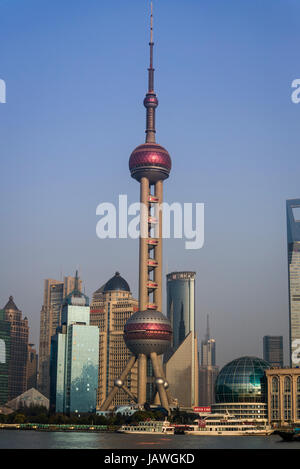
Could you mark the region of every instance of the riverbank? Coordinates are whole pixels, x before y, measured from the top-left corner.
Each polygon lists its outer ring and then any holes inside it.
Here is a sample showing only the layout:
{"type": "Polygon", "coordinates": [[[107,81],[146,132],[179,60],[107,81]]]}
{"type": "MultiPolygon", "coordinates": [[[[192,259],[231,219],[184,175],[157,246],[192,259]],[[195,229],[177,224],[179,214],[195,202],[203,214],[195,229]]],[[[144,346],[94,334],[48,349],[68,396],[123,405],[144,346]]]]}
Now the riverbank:
{"type": "Polygon", "coordinates": [[[6,424],[0,423],[0,429],[7,430],[33,430],[37,431],[60,432],[60,431],[67,432],[115,432],[119,428],[118,426],[98,425],[85,425],[63,424],[41,424],[35,423],[13,424],[6,424]]]}

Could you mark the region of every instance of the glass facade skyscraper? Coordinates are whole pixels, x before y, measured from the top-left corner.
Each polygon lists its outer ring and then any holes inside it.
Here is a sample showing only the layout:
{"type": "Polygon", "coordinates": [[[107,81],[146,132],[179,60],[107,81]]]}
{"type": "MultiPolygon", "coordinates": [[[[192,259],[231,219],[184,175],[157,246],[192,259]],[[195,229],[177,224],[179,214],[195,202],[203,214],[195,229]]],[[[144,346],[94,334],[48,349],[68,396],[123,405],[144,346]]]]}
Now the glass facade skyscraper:
{"type": "Polygon", "coordinates": [[[99,331],[97,326],[90,326],[90,310],[88,297],[79,292],[75,285],[75,290],[65,298],[62,313],[62,325],[58,330],[57,334],[52,338],[51,345],[51,352],[50,373],[51,377],[50,386],[50,396],[51,408],[57,412],[70,414],[71,413],[95,412],[96,406],[98,379],[99,351],[99,331]]]}
{"type": "Polygon", "coordinates": [[[195,332],[195,272],[173,272],[168,274],[167,275],[167,315],[172,324],[173,332],[173,347],[175,350],[190,332],[195,332]]]}
{"type": "Polygon", "coordinates": [[[290,363],[292,368],[300,365],[300,212],[300,199],[293,199],[286,202],[287,218],[288,269],[289,301],[289,309],[290,355],[290,363]]]}

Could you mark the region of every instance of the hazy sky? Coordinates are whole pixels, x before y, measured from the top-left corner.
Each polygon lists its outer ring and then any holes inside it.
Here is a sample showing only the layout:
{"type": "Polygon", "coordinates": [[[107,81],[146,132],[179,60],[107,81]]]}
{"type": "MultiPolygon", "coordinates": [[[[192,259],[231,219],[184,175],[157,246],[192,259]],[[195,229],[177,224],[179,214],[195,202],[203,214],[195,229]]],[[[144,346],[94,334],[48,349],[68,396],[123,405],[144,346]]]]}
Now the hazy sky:
{"type": "MultiPolygon", "coordinates": [[[[173,164],[171,175],[165,184],[165,200],[169,202],[201,202],[205,204],[205,246],[197,251],[186,251],[183,239],[164,242],[164,271],[193,270],[197,271],[196,292],[197,327],[200,339],[204,337],[206,314],[211,312],[211,331],[217,342],[217,361],[220,366],[241,355],[262,355],[262,336],[268,334],[284,335],[286,346],[288,333],[288,304],[285,199],[300,197],[299,170],[300,106],[291,102],[291,82],[300,76],[299,46],[300,38],[299,20],[300,4],[297,0],[154,0],[155,84],[160,104],[157,110],[157,140],[170,151],[173,164]]],[[[40,311],[43,298],[43,279],[72,275],[78,267],[88,296],[118,270],[127,279],[135,296],[138,283],[138,240],[99,240],[96,236],[96,206],[102,202],[117,202],[119,194],[127,194],[130,202],[138,201],[139,185],[129,176],[128,161],[131,151],[144,140],[145,110],[142,103],[146,91],[149,32],[149,1],[142,0],[0,0],[0,78],[6,81],[8,103],[0,105],[1,204],[0,257],[1,261],[0,302],[3,307],[12,293],[17,305],[30,320],[31,340],[38,344],[40,311]]]]}

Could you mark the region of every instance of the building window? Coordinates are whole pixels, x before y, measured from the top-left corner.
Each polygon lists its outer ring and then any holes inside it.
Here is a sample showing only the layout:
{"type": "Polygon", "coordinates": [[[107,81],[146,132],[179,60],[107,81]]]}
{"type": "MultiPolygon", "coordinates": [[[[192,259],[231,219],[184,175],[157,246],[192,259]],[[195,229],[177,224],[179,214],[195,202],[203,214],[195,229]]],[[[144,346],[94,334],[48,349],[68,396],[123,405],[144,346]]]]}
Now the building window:
{"type": "Polygon", "coordinates": [[[284,419],[285,421],[289,421],[292,419],[291,402],[291,378],[289,377],[285,377],[284,382],[284,400],[283,398],[284,406],[284,419]]]}
{"type": "Polygon", "coordinates": [[[271,404],[271,420],[278,420],[279,418],[279,381],[277,377],[273,377],[272,380],[272,385],[271,404]]]}

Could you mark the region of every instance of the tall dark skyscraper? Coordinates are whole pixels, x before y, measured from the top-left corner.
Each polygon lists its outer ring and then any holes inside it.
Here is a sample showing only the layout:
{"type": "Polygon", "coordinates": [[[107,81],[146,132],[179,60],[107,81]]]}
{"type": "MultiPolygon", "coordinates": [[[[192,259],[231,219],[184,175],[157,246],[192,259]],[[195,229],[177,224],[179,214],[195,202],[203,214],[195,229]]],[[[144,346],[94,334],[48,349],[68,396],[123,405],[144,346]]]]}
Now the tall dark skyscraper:
{"type": "Polygon", "coordinates": [[[8,400],[13,399],[26,391],[27,377],[27,361],[29,332],[28,321],[26,317],[22,320],[22,313],[15,304],[12,296],[10,296],[8,301],[4,308],[5,316],[5,320],[9,322],[10,326],[10,357],[8,371],[9,369],[8,378],[8,400]]]}
{"type": "Polygon", "coordinates": [[[5,404],[8,400],[8,375],[9,371],[10,349],[10,323],[5,320],[5,311],[0,309],[0,405],[5,404]]]}
{"type": "Polygon", "coordinates": [[[263,359],[269,363],[273,366],[283,368],[283,336],[263,336],[263,359]]]}
{"type": "Polygon", "coordinates": [[[206,333],[205,338],[201,343],[201,365],[208,366],[208,365],[215,366],[216,364],[216,343],[214,338],[213,340],[210,336],[209,319],[209,315],[207,315],[207,329],[206,333]]]}
{"type": "Polygon", "coordinates": [[[289,321],[290,355],[290,364],[292,368],[300,365],[300,199],[293,199],[286,202],[287,218],[288,269],[289,301],[289,321]]]}
{"type": "Polygon", "coordinates": [[[207,314],[207,327],[206,334],[204,339],[201,343],[201,364],[199,368],[199,405],[211,405],[214,403],[215,399],[214,389],[216,380],[220,369],[216,365],[216,344],[215,339],[210,337],[209,316],[207,314]]]}
{"type": "Polygon", "coordinates": [[[133,355],[127,364],[106,400],[102,406],[102,410],[108,409],[120,388],[139,404],[143,405],[151,391],[147,392],[147,374],[147,362],[153,373],[152,381],[158,393],[161,404],[169,410],[170,399],[161,361],[159,356],[167,351],[170,346],[172,333],[169,320],[162,313],[162,209],[163,195],[163,181],[168,178],[171,168],[171,159],[168,151],[156,142],[155,111],[158,105],[158,101],[154,88],[153,47],[153,28],[152,1],[151,4],[150,47],[150,64],[148,70],[148,89],[144,102],[146,110],[146,141],[132,152],[129,161],[130,175],[140,183],[140,201],[141,205],[140,218],[139,267],[139,311],[133,314],[125,324],[124,333],[125,343],[133,355]],[[138,365],[138,388],[136,399],[125,385],[125,379],[137,361],[138,365]]]}

